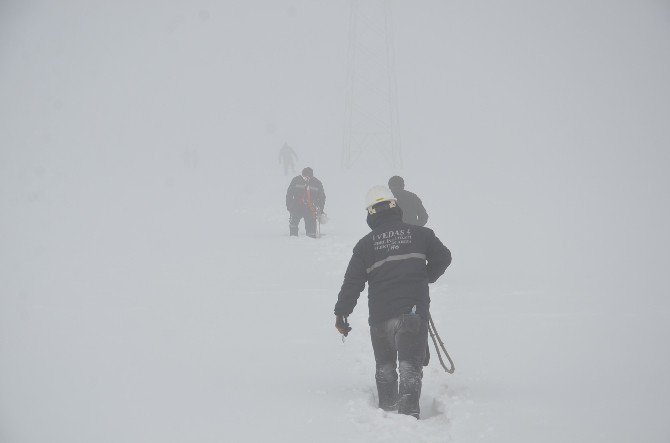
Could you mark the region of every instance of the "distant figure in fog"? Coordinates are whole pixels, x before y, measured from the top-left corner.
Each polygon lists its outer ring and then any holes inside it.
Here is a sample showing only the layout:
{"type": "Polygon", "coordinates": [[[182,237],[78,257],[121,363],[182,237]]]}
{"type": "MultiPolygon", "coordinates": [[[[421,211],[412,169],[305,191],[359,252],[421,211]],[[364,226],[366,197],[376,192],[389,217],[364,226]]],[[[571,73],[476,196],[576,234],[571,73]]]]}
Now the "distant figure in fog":
{"type": "Polygon", "coordinates": [[[415,194],[404,189],[405,185],[403,177],[397,176],[393,176],[388,180],[388,185],[397,201],[398,206],[401,208],[403,215],[402,219],[404,223],[420,226],[425,226],[428,219],[428,214],[424,207],[420,198],[415,194]]]}
{"type": "Polygon", "coordinates": [[[284,174],[288,176],[289,167],[291,171],[291,174],[295,174],[294,158],[297,161],[298,157],[294,150],[285,142],[283,146],[279,152],[279,163],[283,164],[284,170],[284,174]]]}
{"type": "Polygon", "coordinates": [[[323,184],[313,175],[313,171],[311,167],[307,167],[302,170],[302,174],[293,178],[287,190],[286,199],[286,207],[290,214],[289,222],[290,236],[298,236],[298,229],[300,220],[304,217],[305,223],[305,230],[308,237],[316,238],[316,223],[317,219],[323,212],[326,198],[323,184]]]}

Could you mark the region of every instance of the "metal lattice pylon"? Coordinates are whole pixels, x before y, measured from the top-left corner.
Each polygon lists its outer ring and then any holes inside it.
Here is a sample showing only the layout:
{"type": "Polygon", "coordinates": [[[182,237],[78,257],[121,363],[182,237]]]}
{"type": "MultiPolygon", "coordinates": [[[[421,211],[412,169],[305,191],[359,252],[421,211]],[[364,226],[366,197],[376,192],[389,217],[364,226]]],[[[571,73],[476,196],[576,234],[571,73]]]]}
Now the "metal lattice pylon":
{"type": "Polygon", "coordinates": [[[402,167],[401,147],[400,142],[397,91],[395,72],[393,36],[391,22],[391,9],[389,0],[350,0],[350,11],[348,64],[346,88],[344,139],[342,154],[342,166],[347,169],[358,165],[367,167],[376,165],[397,168],[402,167]]]}

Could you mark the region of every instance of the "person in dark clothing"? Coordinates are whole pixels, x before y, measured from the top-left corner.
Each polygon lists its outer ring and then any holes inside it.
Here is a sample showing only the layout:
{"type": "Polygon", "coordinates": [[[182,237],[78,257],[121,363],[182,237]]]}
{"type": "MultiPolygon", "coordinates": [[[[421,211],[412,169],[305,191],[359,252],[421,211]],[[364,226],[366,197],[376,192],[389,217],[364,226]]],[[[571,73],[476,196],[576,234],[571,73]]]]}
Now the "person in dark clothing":
{"type": "Polygon", "coordinates": [[[298,159],[297,155],[293,149],[285,142],[279,152],[279,160],[280,164],[283,164],[284,170],[284,175],[288,175],[289,168],[291,169],[291,173],[295,174],[294,158],[296,160],[298,159]]]}
{"type": "Polygon", "coordinates": [[[326,197],[323,185],[313,174],[312,168],[307,167],[302,170],[302,174],[293,178],[287,190],[286,197],[286,207],[290,214],[289,221],[290,236],[298,236],[298,228],[300,220],[304,218],[305,222],[305,230],[308,237],[316,238],[316,223],[317,219],[323,212],[325,205],[326,197]]]}
{"type": "Polygon", "coordinates": [[[430,300],[428,284],[436,281],[451,263],[451,253],[429,228],[411,225],[402,221],[402,211],[390,190],[384,186],[375,186],[367,193],[367,222],[372,231],[358,241],[354,248],[334,310],[337,330],[346,337],[351,330],[347,318],[353,311],[361,292],[367,281],[370,332],[376,364],[375,376],[380,408],[420,418],[419,400],[423,374],[422,367],[426,357],[430,300]],[[400,372],[399,383],[397,368],[400,372]]]}
{"type": "Polygon", "coordinates": [[[393,176],[388,180],[388,185],[397,201],[398,206],[402,209],[403,215],[403,221],[412,225],[423,226],[427,223],[428,215],[424,207],[420,198],[415,194],[404,189],[405,185],[403,177],[398,176],[393,176]]]}

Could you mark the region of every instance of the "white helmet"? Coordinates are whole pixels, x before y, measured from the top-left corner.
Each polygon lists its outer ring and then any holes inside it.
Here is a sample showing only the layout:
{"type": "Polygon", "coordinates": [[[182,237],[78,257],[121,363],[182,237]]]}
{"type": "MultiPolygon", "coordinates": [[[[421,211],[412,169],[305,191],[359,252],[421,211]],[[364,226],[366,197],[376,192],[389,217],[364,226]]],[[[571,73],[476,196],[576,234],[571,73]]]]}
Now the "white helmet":
{"type": "Polygon", "coordinates": [[[388,201],[389,202],[393,202],[391,207],[395,207],[396,199],[391,191],[387,186],[381,185],[376,185],[371,188],[367,193],[366,198],[366,208],[370,213],[374,213],[373,206],[379,203],[388,201]]]}

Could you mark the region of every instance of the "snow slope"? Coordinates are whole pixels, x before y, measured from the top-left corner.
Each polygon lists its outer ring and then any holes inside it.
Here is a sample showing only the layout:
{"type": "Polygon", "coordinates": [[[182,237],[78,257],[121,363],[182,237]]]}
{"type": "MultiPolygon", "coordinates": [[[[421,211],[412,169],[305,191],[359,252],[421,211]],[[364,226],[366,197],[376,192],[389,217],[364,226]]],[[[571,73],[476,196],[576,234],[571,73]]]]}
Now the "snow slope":
{"type": "MultiPolygon", "coordinates": [[[[216,204],[224,196],[191,176],[180,205],[174,187],[155,192],[151,201],[168,194],[175,200],[146,211],[130,211],[131,224],[120,211],[101,222],[89,209],[74,209],[82,226],[49,208],[49,198],[35,203],[32,210],[61,224],[45,233],[34,227],[31,238],[24,237],[21,250],[31,254],[5,282],[2,315],[1,421],[3,442],[290,441],[498,441],[663,441],[669,430],[664,420],[669,390],[665,377],[669,358],[658,350],[658,340],[669,332],[666,310],[625,310],[606,305],[585,293],[522,289],[459,280],[459,251],[454,249],[454,265],[432,289],[433,315],[458,368],[454,376],[445,375],[435,360],[425,372],[421,422],[375,409],[374,363],[366,325],[367,309],[363,299],[351,319],[354,330],[344,344],[334,328],[332,310],[351,248],[366,229],[359,182],[365,175],[344,179],[325,169],[323,179],[329,193],[328,209],[332,219],[320,240],[288,238],[282,194],[288,180],[277,173],[249,188],[250,198],[236,205],[216,204]],[[259,210],[256,195],[265,193],[272,188],[273,200],[259,210]]],[[[449,232],[440,233],[440,219],[433,225],[449,246],[449,232]]],[[[24,215],[29,208],[23,204],[16,210],[24,215]]]]}
{"type": "Polygon", "coordinates": [[[347,172],[339,169],[346,55],[347,8],[345,2],[259,1],[231,2],[0,2],[0,443],[181,442],[597,442],[668,442],[670,301],[667,278],[670,216],[669,189],[670,42],[667,5],[655,1],[533,2],[395,2],[397,69],[404,170],[374,165],[347,172]],[[354,329],[344,344],[334,328],[332,311],[352,247],[367,230],[362,207],[365,190],[397,173],[405,177],[408,188],[421,196],[430,215],[429,225],[453,252],[454,263],[432,288],[432,314],[458,369],[450,377],[433,361],[425,371],[421,422],[375,409],[374,364],[367,330],[365,293],[350,320],[354,329]],[[275,156],[283,143],[288,141],[326,186],[330,219],[321,239],[289,238],[283,196],[290,178],[282,175],[275,156]]]}

